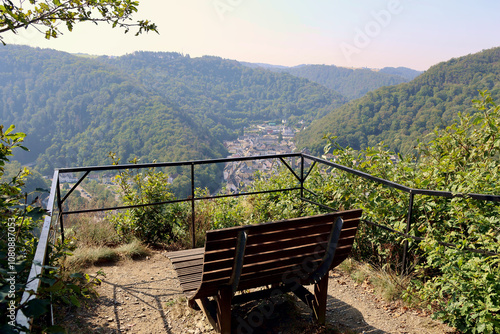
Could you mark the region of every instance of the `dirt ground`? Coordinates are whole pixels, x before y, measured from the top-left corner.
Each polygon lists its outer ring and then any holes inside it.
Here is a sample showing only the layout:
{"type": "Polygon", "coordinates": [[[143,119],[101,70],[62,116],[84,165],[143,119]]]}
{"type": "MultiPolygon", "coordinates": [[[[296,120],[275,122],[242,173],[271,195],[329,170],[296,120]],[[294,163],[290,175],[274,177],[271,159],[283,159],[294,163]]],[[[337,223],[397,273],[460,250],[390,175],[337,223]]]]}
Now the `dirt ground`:
{"type": "MultiPolygon", "coordinates": [[[[91,274],[101,270],[107,275],[97,289],[100,296],[86,307],[65,314],[61,320],[63,312],[59,312],[59,322],[67,328],[69,333],[138,333],[142,334],[167,333],[177,334],[194,333],[215,333],[202,312],[190,309],[181,292],[180,286],[170,260],[162,252],[155,252],[151,256],[141,260],[129,260],[110,265],[89,268],[87,272],[91,274]]],[[[280,296],[271,301],[262,301],[234,307],[233,312],[234,333],[377,333],[439,334],[455,332],[451,328],[432,320],[424,313],[401,306],[397,303],[386,303],[374,294],[370,286],[356,284],[349,276],[338,270],[333,270],[330,274],[326,326],[321,326],[314,323],[309,310],[303,303],[288,295],[280,296]]]]}

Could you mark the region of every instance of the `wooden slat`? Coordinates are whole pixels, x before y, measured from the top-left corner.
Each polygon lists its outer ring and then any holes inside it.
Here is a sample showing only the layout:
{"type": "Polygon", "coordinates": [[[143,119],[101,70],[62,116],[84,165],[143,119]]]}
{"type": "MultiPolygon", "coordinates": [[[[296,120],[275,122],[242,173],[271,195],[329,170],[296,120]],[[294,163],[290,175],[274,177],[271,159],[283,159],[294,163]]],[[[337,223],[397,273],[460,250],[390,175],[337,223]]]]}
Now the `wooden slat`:
{"type": "Polygon", "coordinates": [[[203,260],[203,258],[204,254],[202,253],[200,254],[186,256],[172,260],[172,264],[175,265],[173,266],[180,265],[185,262],[199,259],[203,260]]]}
{"type": "Polygon", "coordinates": [[[262,234],[271,231],[284,229],[292,227],[297,227],[317,224],[323,222],[334,221],[337,216],[342,216],[344,220],[348,220],[360,216],[361,210],[351,210],[335,213],[331,213],[320,215],[296,218],[286,220],[264,223],[247,226],[234,227],[217,230],[207,231],[207,241],[212,240],[212,238],[223,239],[229,237],[234,237],[238,231],[251,227],[254,234],[262,234]]]}
{"type": "MultiPolygon", "coordinates": [[[[281,273],[283,274],[289,271],[294,272],[295,268],[302,268],[302,264],[307,257],[312,258],[312,254],[307,254],[307,256],[297,257],[293,262],[292,258],[284,260],[284,266],[276,263],[273,267],[268,264],[260,264],[257,266],[268,267],[268,269],[250,273],[242,274],[240,278],[240,285],[245,280],[268,276],[281,273]]],[[[207,273],[203,273],[202,286],[200,286],[200,290],[208,289],[212,287],[216,288],[228,282],[232,271],[230,270],[220,270],[207,273]]],[[[254,287],[270,284],[266,279],[262,279],[262,282],[254,287]]],[[[312,263],[319,263],[321,259],[313,260],[312,263]]]]}
{"type": "Polygon", "coordinates": [[[171,261],[176,271],[183,293],[189,296],[192,296],[200,286],[202,274],[204,248],[196,248],[194,249],[171,252],[165,254],[171,261]]]}
{"type": "Polygon", "coordinates": [[[196,266],[192,267],[184,268],[177,270],[177,273],[178,277],[194,274],[199,273],[200,277],[201,277],[202,270],[202,266],[200,265],[201,266],[196,266]]]}
{"type": "Polygon", "coordinates": [[[196,281],[197,280],[187,281],[183,282],[181,285],[182,288],[186,290],[191,289],[198,288],[200,287],[201,277],[200,280],[196,281]]]}
{"type": "MultiPolygon", "coordinates": [[[[261,232],[253,227],[258,225],[249,225],[242,228],[247,229],[248,235],[247,247],[252,244],[256,244],[275,241],[318,233],[325,233],[329,234],[333,221],[331,216],[329,221],[321,221],[314,224],[294,226],[288,226],[284,224],[279,224],[275,230],[265,231],[261,232]]],[[[224,249],[228,251],[234,248],[236,241],[236,234],[237,230],[233,230],[230,234],[225,233],[224,238],[218,239],[214,238],[215,234],[211,234],[211,238],[207,238],[205,247],[205,251],[207,254],[218,253],[219,251],[224,249]]],[[[352,229],[356,230],[359,220],[348,219],[344,221],[344,228],[348,230],[352,229]]],[[[217,231],[208,231],[212,233],[217,231]]]]}
{"type": "MultiPolygon", "coordinates": [[[[300,244],[301,239],[297,239],[292,243],[290,243],[288,248],[284,247],[284,245],[275,245],[273,248],[272,245],[262,246],[262,252],[257,252],[258,247],[254,247],[252,252],[248,255],[245,251],[244,265],[265,261],[274,260],[278,260],[294,256],[313,252],[319,247],[326,245],[326,242],[320,243],[322,244],[309,242],[308,244],[300,244]]],[[[205,262],[203,272],[209,272],[215,270],[219,270],[223,268],[232,268],[233,263],[234,261],[232,257],[228,257],[221,260],[209,262],[205,262]]],[[[326,251],[324,246],[320,252],[326,251]]]]}
{"type": "MultiPolygon", "coordinates": [[[[312,235],[314,236],[299,238],[292,238],[286,239],[280,242],[270,242],[261,244],[249,245],[248,244],[244,255],[249,256],[278,249],[284,249],[303,244],[304,245],[311,244],[312,241],[317,242],[319,238],[321,238],[326,241],[326,236],[319,234],[312,235]]],[[[232,261],[234,253],[234,249],[223,249],[218,252],[211,252],[211,254],[206,254],[205,259],[205,263],[218,263],[223,266],[226,265],[232,265],[232,261]]],[[[345,232],[347,233],[342,233],[339,241],[339,245],[345,244],[353,241],[356,230],[351,229],[345,232]],[[350,238],[353,240],[348,240],[350,238]]]]}
{"type": "MultiPolygon", "coordinates": [[[[331,230],[332,222],[313,225],[294,227],[290,227],[280,226],[283,228],[272,231],[268,231],[260,233],[252,228],[254,226],[248,226],[247,228],[248,236],[247,245],[271,242],[279,240],[320,233],[327,233],[331,230]]],[[[206,247],[206,252],[215,251],[225,248],[230,248],[234,247],[236,237],[231,238],[227,238],[220,240],[207,240],[206,247]]]]}
{"type": "MultiPolygon", "coordinates": [[[[240,282],[239,289],[243,290],[250,289],[256,286],[263,286],[262,281],[268,282],[266,285],[274,284],[286,281],[285,283],[292,283],[292,279],[298,275],[303,274],[303,270],[299,269],[294,270],[296,271],[279,272],[267,273],[261,276],[250,279],[245,280],[240,282]]],[[[299,280],[300,283],[303,283],[303,280],[299,280]]]]}
{"type": "MultiPolygon", "coordinates": [[[[240,281],[251,278],[253,274],[254,275],[258,276],[264,273],[269,270],[277,269],[282,271],[291,266],[304,266],[308,265],[312,263],[317,263],[321,262],[321,258],[314,257],[315,253],[304,254],[304,255],[287,258],[280,261],[278,266],[275,261],[260,262],[252,265],[247,266],[243,268],[243,272],[241,276],[240,281]]],[[[261,285],[265,285],[268,283],[264,281],[261,285]]]]}
{"type": "Polygon", "coordinates": [[[287,249],[280,249],[260,254],[250,255],[252,256],[245,257],[244,268],[247,265],[262,263],[273,262],[280,263],[284,260],[290,258],[294,258],[299,257],[306,254],[310,256],[318,253],[320,254],[319,258],[321,258],[325,252],[326,244],[328,243],[324,242],[320,244],[311,244],[303,246],[295,247],[287,249]]]}
{"type": "Polygon", "coordinates": [[[222,259],[233,258],[235,253],[235,249],[234,247],[232,248],[221,248],[215,251],[212,251],[205,253],[204,260],[206,262],[210,262],[220,260],[222,259]]]}
{"type": "Polygon", "coordinates": [[[321,240],[326,241],[324,237],[326,234],[316,233],[318,234],[307,235],[298,237],[290,238],[285,238],[281,240],[248,245],[248,243],[244,254],[249,256],[263,252],[271,251],[277,249],[283,249],[293,247],[300,245],[314,244],[321,240]]]}
{"type": "Polygon", "coordinates": [[[194,295],[199,287],[199,285],[192,285],[191,287],[187,286],[185,287],[187,288],[183,289],[183,293],[191,295],[191,296],[194,295]]]}
{"type": "Polygon", "coordinates": [[[186,261],[180,262],[174,264],[174,267],[176,270],[181,269],[186,267],[190,267],[203,264],[203,258],[201,257],[198,258],[186,261]]]}
{"type": "Polygon", "coordinates": [[[182,250],[173,252],[169,252],[164,255],[173,261],[178,258],[181,258],[187,256],[199,254],[203,254],[204,252],[204,248],[202,247],[198,248],[197,248],[186,250],[182,250]]]}
{"type": "Polygon", "coordinates": [[[192,274],[194,275],[184,276],[179,278],[179,280],[181,284],[182,285],[190,283],[195,283],[196,281],[198,286],[199,286],[201,281],[201,275],[196,275],[192,274]]]}

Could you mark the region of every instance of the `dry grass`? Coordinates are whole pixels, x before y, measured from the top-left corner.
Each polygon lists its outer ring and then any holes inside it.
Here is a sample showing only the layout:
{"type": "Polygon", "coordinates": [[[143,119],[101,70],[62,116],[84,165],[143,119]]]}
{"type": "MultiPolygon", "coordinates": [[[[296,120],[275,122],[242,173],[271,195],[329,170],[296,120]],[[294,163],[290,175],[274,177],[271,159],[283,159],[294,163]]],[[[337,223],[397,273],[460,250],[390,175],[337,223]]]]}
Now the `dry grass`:
{"type": "Polygon", "coordinates": [[[82,216],[77,220],[73,220],[70,231],[66,234],[70,237],[74,237],[76,240],[77,247],[98,247],[107,246],[111,247],[119,245],[121,241],[112,222],[104,218],[82,216]]]}
{"type": "Polygon", "coordinates": [[[121,259],[134,258],[138,258],[150,255],[150,250],[136,239],[134,239],[129,243],[121,245],[118,247],[99,246],[95,247],[91,246],[83,246],[76,248],[72,255],[67,257],[65,260],[65,267],[70,268],[73,270],[77,270],[96,264],[108,263],[117,261],[121,259]]]}
{"type": "Polygon", "coordinates": [[[117,261],[121,259],[143,257],[150,254],[150,250],[137,239],[133,239],[124,244],[120,239],[112,223],[105,219],[101,219],[93,217],[87,217],[83,216],[72,224],[71,228],[67,233],[67,238],[73,238],[75,249],[71,256],[66,257],[64,264],[66,268],[72,271],[76,271],[94,264],[99,264],[113,262],[117,261]]]}
{"type": "Polygon", "coordinates": [[[403,294],[411,282],[412,276],[399,275],[390,269],[381,268],[377,268],[365,263],[361,263],[349,258],[340,265],[340,269],[349,274],[353,280],[360,284],[366,282],[373,286],[374,291],[386,301],[402,300],[403,294]]]}

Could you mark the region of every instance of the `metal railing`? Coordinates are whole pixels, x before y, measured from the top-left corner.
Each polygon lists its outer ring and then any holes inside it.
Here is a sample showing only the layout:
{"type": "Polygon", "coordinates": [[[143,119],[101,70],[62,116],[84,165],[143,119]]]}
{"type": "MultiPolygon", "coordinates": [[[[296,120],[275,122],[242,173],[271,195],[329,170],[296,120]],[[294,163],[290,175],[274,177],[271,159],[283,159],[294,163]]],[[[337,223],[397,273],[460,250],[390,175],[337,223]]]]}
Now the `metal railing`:
{"type": "MultiPolygon", "coordinates": [[[[300,191],[300,199],[331,211],[336,211],[336,209],[304,197],[304,190],[314,195],[314,193],[305,188],[304,184],[314,167],[318,164],[338,169],[376,183],[408,193],[409,197],[408,209],[406,221],[406,228],[404,233],[373,222],[367,219],[362,219],[364,223],[395,233],[406,238],[403,253],[403,272],[406,272],[406,267],[408,248],[408,239],[420,241],[425,239],[410,235],[413,217],[414,201],[415,195],[423,195],[449,198],[460,197],[467,197],[483,201],[500,202],[500,196],[496,195],[474,194],[460,194],[448,192],[412,188],[387,180],[323,159],[303,153],[286,154],[206,160],[160,163],[114,165],[90,167],[63,168],[55,170],[53,178],[47,209],[48,214],[45,219],[26,287],[20,303],[24,303],[35,297],[41,282],[39,278],[48,257],[48,245],[55,240],[58,227],[62,239],[64,239],[64,216],[67,215],[134,208],[183,202],[191,202],[191,230],[192,248],[196,245],[195,232],[195,201],[228,197],[269,193],[295,191],[300,191]],[[161,202],[114,207],[64,211],[62,207],[68,198],[91,172],[106,171],[118,172],[122,170],[170,167],[178,167],[187,165],[190,169],[191,181],[191,190],[189,198],[161,202]],[[237,193],[198,197],[195,196],[195,166],[210,164],[263,160],[278,159],[298,181],[298,186],[290,188],[261,191],[237,193]],[[84,173],[81,177],[62,198],[60,176],[69,173],[84,173]],[[300,171],[295,171],[285,158],[300,159],[300,171]],[[312,162],[306,172],[306,159],[308,164],[312,162]],[[31,295],[28,291],[32,291],[31,295]]],[[[29,327],[30,321],[22,312],[18,312],[17,319],[18,324],[29,327]]],[[[499,255],[499,254],[477,249],[464,249],[468,251],[489,255],[499,255]]],[[[443,246],[454,247],[453,244],[440,242],[443,246]]]]}

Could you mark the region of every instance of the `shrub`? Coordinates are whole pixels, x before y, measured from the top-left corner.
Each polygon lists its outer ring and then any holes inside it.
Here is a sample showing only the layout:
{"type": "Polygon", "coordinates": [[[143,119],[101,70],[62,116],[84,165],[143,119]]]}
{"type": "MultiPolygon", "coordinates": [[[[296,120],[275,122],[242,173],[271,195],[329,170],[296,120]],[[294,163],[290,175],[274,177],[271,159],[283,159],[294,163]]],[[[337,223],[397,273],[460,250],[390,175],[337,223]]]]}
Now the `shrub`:
{"type": "MultiPolygon", "coordinates": [[[[409,239],[415,257],[414,264],[421,279],[410,288],[436,312],[435,316],[468,333],[487,333],[500,332],[500,257],[496,255],[500,252],[500,206],[494,202],[479,201],[466,196],[448,198],[425,196],[415,196],[411,234],[425,239],[419,243],[409,239]],[[485,254],[473,253],[470,249],[481,249],[485,254]],[[444,242],[455,247],[443,246],[444,242]]],[[[448,191],[457,194],[481,193],[486,194],[500,194],[500,134],[500,106],[496,105],[487,92],[481,92],[482,99],[474,102],[478,112],[473,116],[460,114],[458,122],[444,129],[435,131],[430,141],[419,145],[415,157],[399,157],[399,162],[393,163],[390,158],[396,154],[386,151],[382,146],[358,152],[348,148],[335,147],[333,153],[338,163],[356,168],[373,175],[415,188],[448,191]]],[[[365,218],[374,222],[404,232],[408,203],[408,195],[339,171],[317,175],[316,191],[325,203],[336,208],[362,207],[365,218]]],[[[400,260],[402,247],[397,247],[405,240],[383,230],[361,226],[356,244],[356,254],[363,259],[382,265],[400,260]]],[[[332,140],[326,149],[333,146],[332,140]]]]}
{"type": "MultiPolygon", "coordinates": [[[[125,170],[115,177],[115,182],[121,187],[123,204],[128,205],[146,205],[146,206],[129,209],[124,212],[109,216],[108,219],[113,222],[118,233],[123,240],[131,240],[132,235],[145,243],[150,245],[161,244],[166,244],[177,241],[179,235],[183,229],[188,228],[184,225],[187,220],[185,207],[181,204],[177,203],[149,206],[147,204],[164,202],[176,199],[170,190],[170,186],[168,182],[168,175],[161,172],[156,172],[154,168],[148,168],[145,172],[141,171],[133,172],[129,170],[125,170]]],[[[138,162],[133,159],[132,163],[138,162]]],[[[115,159],[115,163],[119,162],[115,159]]]]}

